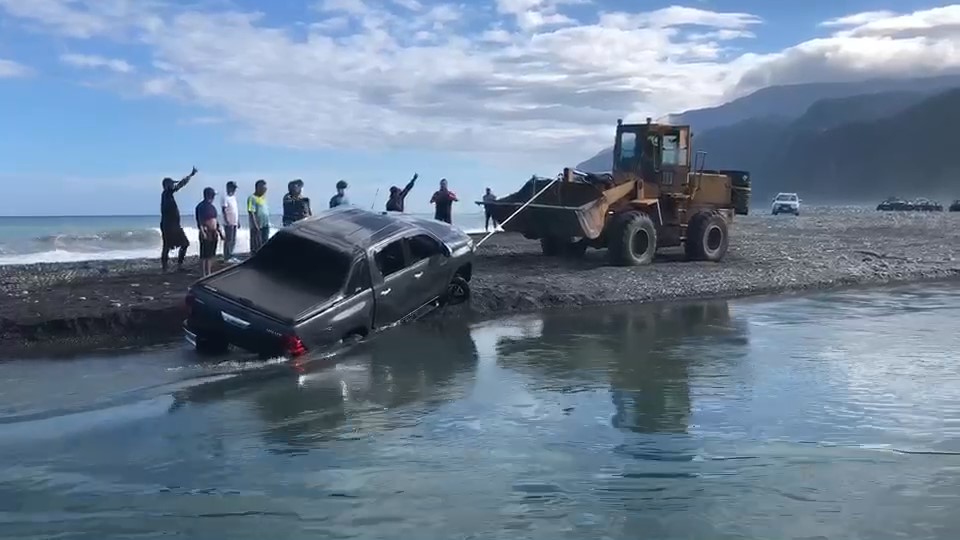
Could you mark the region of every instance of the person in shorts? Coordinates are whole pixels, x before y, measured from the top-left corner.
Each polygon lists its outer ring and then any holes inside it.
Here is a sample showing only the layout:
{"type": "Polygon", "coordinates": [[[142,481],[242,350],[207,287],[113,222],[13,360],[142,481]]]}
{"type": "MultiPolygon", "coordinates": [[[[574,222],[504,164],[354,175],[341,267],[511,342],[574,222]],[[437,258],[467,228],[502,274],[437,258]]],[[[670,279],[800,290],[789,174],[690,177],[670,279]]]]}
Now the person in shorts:
{"type": "Polygon", "coordinates": [[[185,187],[198,172],[195,166],[189,174],[178,182],[169,177],[162,179],[161,214],[161,220],[160,224],[162,239],[161,264],[163,273],[168,271],[169,254],[171,250],[179,248],[177,259],[178,270],[182,270],[183,265],[187,250],[190,244],[182,227],[180,213],[175,197],[176,192],[185,187]]]}
{"type": "Polygon", "coordinates": [[[213,272],[213,267],[217,252],[218,240],[224,236],[218,220],[218,214],[214,202],[216,195],[214,188],[208,187],[203,190],[203,200],[196,206],[195,213],[199,237],[199,256],[201,263],[202,276],[207,276],[213,272]]]}

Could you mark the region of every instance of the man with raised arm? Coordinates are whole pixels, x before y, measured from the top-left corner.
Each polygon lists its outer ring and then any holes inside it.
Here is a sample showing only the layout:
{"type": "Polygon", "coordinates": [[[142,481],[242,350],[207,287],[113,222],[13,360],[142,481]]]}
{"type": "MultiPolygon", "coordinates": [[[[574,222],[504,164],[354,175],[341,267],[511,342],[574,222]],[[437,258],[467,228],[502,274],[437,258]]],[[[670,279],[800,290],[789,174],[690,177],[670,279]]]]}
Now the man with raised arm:
{"type": "Polygon", "coordinates": [[[178,182],[169,177],[162,179],[161,214],[161,221],[160,225],[162,238],[161,267],[163,272],[168,272],[169,252],[173,249],[179,248],[177,259],[178,271],[182,269],[187,250],[190,244],[181,225],[181,218],[175,195],[179,190],[186,186],[193,177],[197,174],[198,170],[193,166],[191,173],[178,182]]]}

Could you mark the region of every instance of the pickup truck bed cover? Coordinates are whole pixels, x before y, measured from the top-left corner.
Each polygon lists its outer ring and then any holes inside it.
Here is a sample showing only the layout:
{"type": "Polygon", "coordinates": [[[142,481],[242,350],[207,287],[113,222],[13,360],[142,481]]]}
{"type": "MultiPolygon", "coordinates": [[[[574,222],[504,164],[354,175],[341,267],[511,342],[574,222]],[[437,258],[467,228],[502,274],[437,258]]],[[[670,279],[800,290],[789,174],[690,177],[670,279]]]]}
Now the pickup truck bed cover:
{"type": "Polygon", "coordinates": [[[215,276],[203,285],[224,297],[243,304],[249,309],[253,309],[284,322],[293,322],[299,320],[306,312],[332,299],[339,291],[316,289],[310,290],[299,287],[293,287],[280,275],[247,266],[241,266],[232,271],[215,276]]]}

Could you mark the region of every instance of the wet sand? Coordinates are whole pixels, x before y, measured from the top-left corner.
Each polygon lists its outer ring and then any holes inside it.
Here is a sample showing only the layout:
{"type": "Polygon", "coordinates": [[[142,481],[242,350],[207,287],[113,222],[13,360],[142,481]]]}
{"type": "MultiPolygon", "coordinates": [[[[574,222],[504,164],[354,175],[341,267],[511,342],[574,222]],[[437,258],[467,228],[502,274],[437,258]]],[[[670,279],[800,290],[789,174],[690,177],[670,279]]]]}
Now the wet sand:
{"type": "MultiPolygon", "coordinates": [[[[480,248],[474,274],[471,304],[456,309],[454,315],[477,318],[537,309],[692,298],[725,297],[954,278],[960,276],[960,213],[890,213],[856,209],[810,208],[800,217],[759,215],[739,217],[731,231],[731,248],[723,263],[684,262],[680,250],[665,250],[654,265],[634,268],[608,267],[603,250],[589,250],[581,261],[542,257],[538,243],[513,234],[497,234],[480,248]]],[[[80,354],[92,349],[121,347],[168,341],[179,337],[185,289],[199,276],[196,260],[188,260],[187,273],[161,275],[157,260],[132,260],[0,267],[0,358],[55,354],[80,354]]]]}

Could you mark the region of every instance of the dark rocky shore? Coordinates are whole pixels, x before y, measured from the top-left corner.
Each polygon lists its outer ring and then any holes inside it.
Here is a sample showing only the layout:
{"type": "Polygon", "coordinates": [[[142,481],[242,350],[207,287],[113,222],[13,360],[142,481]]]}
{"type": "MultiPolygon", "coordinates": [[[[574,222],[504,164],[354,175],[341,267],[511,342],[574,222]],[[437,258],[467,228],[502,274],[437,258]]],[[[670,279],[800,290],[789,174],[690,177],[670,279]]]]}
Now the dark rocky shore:
{"type": "MultiPolygon", "coordinates": [[[[731,248],[726,259],[719,264],[684,262],[679,252],[665,252],[653,266],[633,268],[607,267],[604,251],[589,250],[583,260],[562,260],[540,256],[539,244],[511,234],[497,234],[481,247],[474,274],[473,298],[468,307],[458,308],[457,316],[482,317],[547,308],[616,303],[659,301],[684,298],[727,297],[960,277],[960,213],[884,213],[867,210],[807,208],[801,217],[756,215],[739,218],[731,232],[731,248]]],[[[189,261],[187,273],[162,275],[155,260],[0,266],[0,358],[85,353],[92,349],[121,347],[168,341],[179,337],[185,289],[198,276],[197,261],[189,261]]]]}

